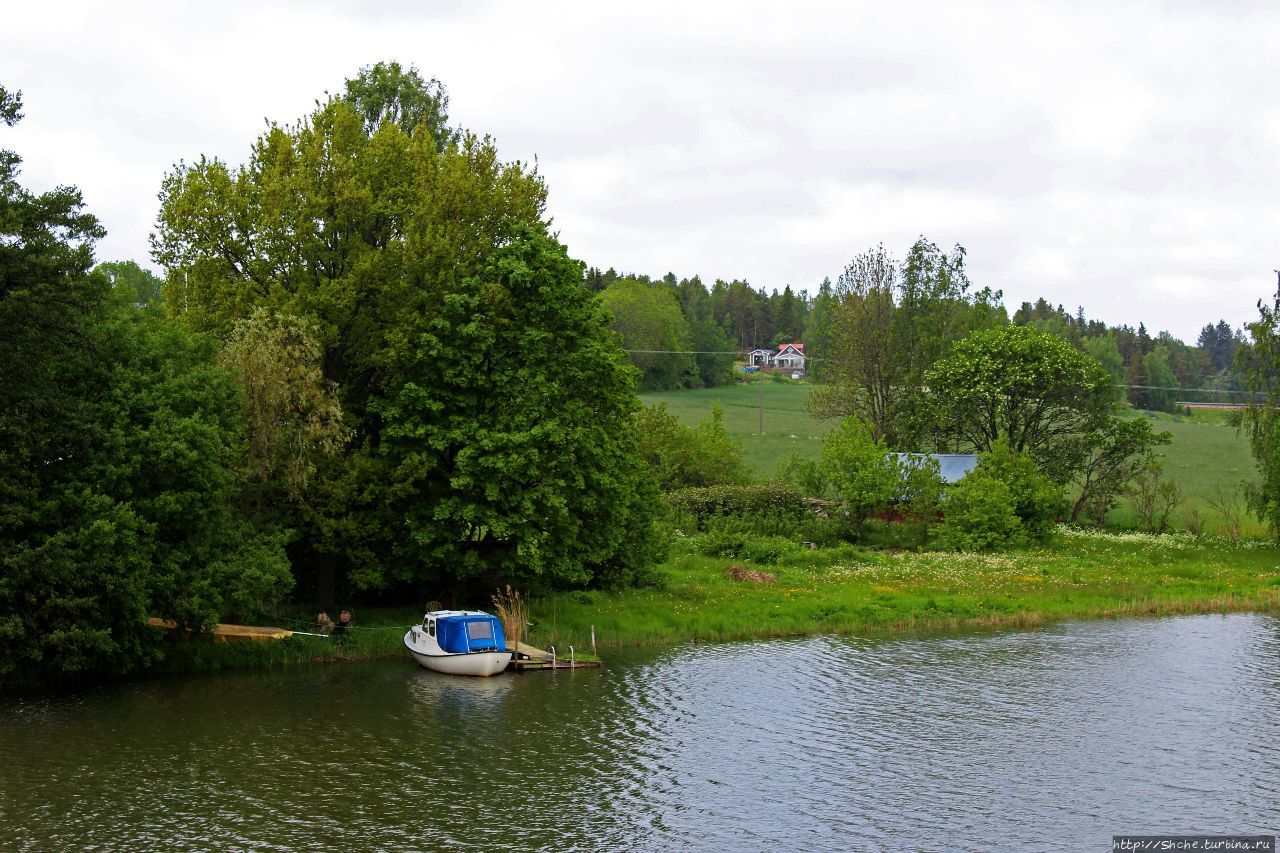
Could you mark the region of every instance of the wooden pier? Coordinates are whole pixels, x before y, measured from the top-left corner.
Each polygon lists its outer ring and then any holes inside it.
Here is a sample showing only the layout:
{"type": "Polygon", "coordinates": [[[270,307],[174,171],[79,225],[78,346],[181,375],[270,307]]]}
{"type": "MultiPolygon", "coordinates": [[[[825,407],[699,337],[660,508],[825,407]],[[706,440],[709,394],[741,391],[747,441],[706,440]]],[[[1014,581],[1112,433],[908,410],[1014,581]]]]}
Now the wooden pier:
{"type": "Polygon", "coordinates": [[[536,648],[520,642],[507,641],[507,648],[513,652],[512,659],[506,668],[510,671],[525,671],[538,670],[599,668],[603,664],[597,659],[581,660],[571,651],[557,652],[536,648]]]}

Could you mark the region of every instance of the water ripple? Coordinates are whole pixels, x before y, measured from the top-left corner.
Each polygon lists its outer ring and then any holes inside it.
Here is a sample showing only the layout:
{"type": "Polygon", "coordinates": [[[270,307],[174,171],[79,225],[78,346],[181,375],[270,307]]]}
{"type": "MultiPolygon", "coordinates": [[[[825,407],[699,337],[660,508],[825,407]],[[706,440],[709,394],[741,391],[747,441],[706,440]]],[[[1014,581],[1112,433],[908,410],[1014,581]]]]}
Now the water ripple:
{"type": "Polygon", "coordinates": [[[386,850],[447,850],[482,846],[499,850],[845,850],[857,847],[1099,849],[1121,832],[1275,832],[1280,815],[1280,621],[1265,615],[1065,624],[1037,631],[878,639],[829,637],[614,653],[606,669],[473,680],[439,676],[405,661],[146,682],[77,694],[0,702],[0,829],[18,848],[299,850],[334,846],[386,850]]]}

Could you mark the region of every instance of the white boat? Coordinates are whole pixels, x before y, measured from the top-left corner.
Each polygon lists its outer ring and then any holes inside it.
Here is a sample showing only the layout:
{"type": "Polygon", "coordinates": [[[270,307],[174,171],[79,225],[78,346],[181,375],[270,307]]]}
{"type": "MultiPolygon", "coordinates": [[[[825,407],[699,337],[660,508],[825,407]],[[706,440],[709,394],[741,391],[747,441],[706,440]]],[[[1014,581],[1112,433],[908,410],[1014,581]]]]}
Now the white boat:
{"type": "Polygon", "coordinates": [[[513,654],[507,648],[504,634],[500,621],[492,615],[479,611],[441,610],[426,613],[421,624],[413,626],[404,636],[404,643],[416,661],[428,669],[449,674],[479,676],[489,676],[505,670],[513,654]]]}

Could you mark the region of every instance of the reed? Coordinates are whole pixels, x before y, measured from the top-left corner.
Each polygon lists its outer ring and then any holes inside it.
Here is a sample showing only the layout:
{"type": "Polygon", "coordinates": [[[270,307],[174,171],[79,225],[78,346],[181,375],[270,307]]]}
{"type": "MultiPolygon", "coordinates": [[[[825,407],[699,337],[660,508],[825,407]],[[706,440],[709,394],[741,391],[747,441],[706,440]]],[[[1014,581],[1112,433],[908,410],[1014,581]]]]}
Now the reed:
{"type": "Polygon", "coordinates": [[[526,627],[529,623],[529,610],[528,603],[519,592],[508,585],[504,589],[496,590],[491,599],[503,628],[505,636],[513,642],[521,642],[526,632],[526,627]]]}

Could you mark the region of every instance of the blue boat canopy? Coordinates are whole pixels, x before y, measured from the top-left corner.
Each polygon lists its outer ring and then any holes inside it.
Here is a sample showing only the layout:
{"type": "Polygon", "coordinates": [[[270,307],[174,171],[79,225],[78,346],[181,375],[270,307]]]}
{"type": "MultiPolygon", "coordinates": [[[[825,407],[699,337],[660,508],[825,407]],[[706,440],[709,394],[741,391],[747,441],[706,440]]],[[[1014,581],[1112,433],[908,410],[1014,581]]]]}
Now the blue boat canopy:
{"type": "Polygon", "coordinates": [[[439,617],[436,621],[437,641],[443,650],[450,653],[462,653],[486,651],[506,651],[505,635],[498,619],[490,615],[452,615],[439,617]]]}

